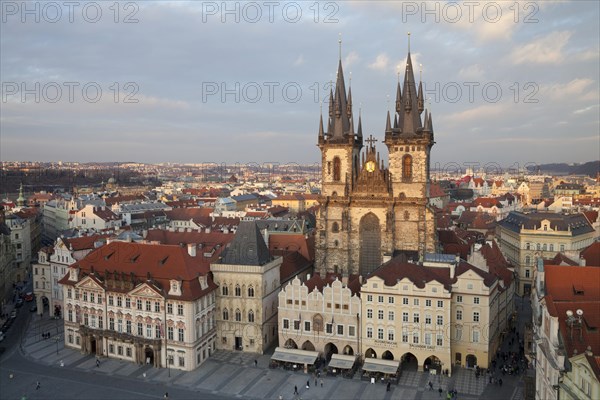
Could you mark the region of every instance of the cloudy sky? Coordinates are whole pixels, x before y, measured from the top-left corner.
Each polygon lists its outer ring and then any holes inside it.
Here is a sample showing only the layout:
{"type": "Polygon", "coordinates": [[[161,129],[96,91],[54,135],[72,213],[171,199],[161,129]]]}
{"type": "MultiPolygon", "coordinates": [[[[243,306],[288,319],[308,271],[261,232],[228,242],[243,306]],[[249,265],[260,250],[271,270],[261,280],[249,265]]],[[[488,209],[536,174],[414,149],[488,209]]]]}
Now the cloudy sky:
{"type": "Polygon", "coordinates": [[[342,57],[347,87],[350,74],[355,116],[361,107],[364,132],[383,140],[386,112],[393,107],[398,68],[407,61],[407,32],[411,32],[411,50],[415,70],[421,66],[437,141],[432,154],[434,163],[494,162],[504,166],[531,163],[591,161],[600,158],[599,119],[599,3],[594,1],[562,2],[478,2],[462,3],[393,1],[281,2],[119,2],[29,3],[2,1],[0,64],[2,91],[0,126],[0,160],[127,161],[154,162],[315,162],[321,159],[316,144],[320,105],[330,80],[335,80],[340,32],[342,39],[342,57]]]}

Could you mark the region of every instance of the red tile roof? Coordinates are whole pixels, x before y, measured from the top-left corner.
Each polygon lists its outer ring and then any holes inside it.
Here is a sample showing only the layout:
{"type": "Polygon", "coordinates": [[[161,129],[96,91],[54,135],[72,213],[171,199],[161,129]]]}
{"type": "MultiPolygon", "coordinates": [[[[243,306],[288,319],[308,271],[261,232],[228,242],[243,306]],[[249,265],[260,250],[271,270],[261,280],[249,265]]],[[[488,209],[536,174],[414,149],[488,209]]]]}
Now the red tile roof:
{"type": "MultiPolygon", "coordinates": [[[[112,275],[116,272],[127,277],[134,276],[138,285],[150,279],[155,286],[168,292],[171,279],[182,281],[182,296],[166,296],[169,298],[185,300],[195,300],[217,288],[210,277],[208,264],[202,262],[202,257],[193,257],[189,255],[186,248],[179,246],[117,242],[113,242],[91,252],[81,260],[69,268],[80,268],[80,279],[84,276],[94,274],[98,281],[105,281],[107,272],[112,275]],[[208,275],[208,288],[202,289],[198,280],[199,275],[208,275]]],[[[74,285],[68,274],[59,281],[64,285],[74,285]]]]}
{"type": "Polygon", "coordinates": [[[600,283],[600,268],[575,266],[545,266],[546,302],[550,315],[558,318],[562,337],[568,357],[572,357],[575,349],[581,355],[589,345],[594,354],[600,354],[600,283]],[[579,337],[579,331],[575,329],[571,340],[570,329],[566,321],[566,311],[570,310],[574,312],[579,309],[583,310],[583,328],[581,332],[582,341],[579,337]]]}
{"type": "Polygon", "coordinates": [[[87,250],[95,248],[95,243],[99,241],[107,242],[105,240],[113,235],[107,234],[102,234],[96,235],[87,236],[72,238],[61,238],[62,242],[70,249],[73,251],[87,250]]]}
{"type": "Polygon", "coordinates": [[[585,260],[587,266],[593,266],[600,267],[600,242],[596,241],[586,248],[580,253],[585,260]]]}

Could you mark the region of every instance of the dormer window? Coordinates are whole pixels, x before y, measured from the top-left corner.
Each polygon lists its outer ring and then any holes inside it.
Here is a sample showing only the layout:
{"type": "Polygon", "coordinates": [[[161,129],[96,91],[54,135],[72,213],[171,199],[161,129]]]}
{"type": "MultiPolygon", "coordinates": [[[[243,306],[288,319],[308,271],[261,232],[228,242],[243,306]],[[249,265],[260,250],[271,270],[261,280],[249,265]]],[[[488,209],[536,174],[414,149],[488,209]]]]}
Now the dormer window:
{"type": "Polygon", "coordinates": [[[181,290],[181,283],[183,282],[176,280],[171,280],[170,283],[170,289],[168,294],[171,295],[180,296],[182,295],[181,290]]]}

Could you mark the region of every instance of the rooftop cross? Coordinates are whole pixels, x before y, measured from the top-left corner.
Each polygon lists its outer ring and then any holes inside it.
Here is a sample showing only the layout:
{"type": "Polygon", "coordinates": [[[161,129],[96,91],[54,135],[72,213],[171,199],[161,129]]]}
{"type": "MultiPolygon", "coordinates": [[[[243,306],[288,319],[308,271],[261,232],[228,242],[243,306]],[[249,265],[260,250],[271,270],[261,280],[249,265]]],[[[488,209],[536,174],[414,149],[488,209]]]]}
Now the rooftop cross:
{"type": "Polygon", "coordinates": [[[368,139],[364,140],[367,142],[372,146],[370,147],[374,147],[373,144],[374,143],[378,142],[377,141],[371,134],[368,139]]]}

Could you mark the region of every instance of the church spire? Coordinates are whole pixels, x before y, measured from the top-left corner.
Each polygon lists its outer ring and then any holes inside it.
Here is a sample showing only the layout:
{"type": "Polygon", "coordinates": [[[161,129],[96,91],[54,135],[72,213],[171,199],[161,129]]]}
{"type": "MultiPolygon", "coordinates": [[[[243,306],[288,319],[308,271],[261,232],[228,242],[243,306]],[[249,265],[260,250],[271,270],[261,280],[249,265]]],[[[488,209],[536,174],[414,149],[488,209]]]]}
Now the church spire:
{"type": "Polygon", "coordinates": [[[17,206],[19,207],[23,207],[25,203],[25,199],[23,193],[23,188],[22,181],[19,188],[19,196],[17,199],[17,206]]]}
{"type": "Polygon", "coordinates": [[[423,112],[424,108],[424,101],[422,85],[422,63],[420,66],[420,79],[418,89],[418,109],[420,115],[423,112]]]}
{"type": "Polygon", "coordinates": [[[407,134],[412,133],[416,133],[422,127],[421,123],[417,92],[417,88],[415,82],[412,63],[411,55],[409,51],[407,58],[402,95],[404,109],[399,114],[400,118],[399,123],[399,127],[403,133],[407,134]]]}
{"type": "Polygon", "coordinates": [[[346,93],[345,83],[342,65],[341,50],[341,35],[339,41],[340,50],[335,88],[330,94],[330,129],[328,129],[328,140],[346,140],[346,135],[353,135],[353,128],[351,127],[352,115],[351,93],[348,91],[348,98],[346,93]]]}
{"type": "Polygon", "coordinates": [[[385,132],[390,134],[392,133],[391,123],[390,114],[389,110],[388,109],[387,115],[386,128],[385,132]]]}
{"type": "Polygon", "coordinates": [[[359,115],[357,131],[357,135],[360,142],[362,143],[362,137],[363,137],[362,133],[362,129],[361,112],[361,108],[359,108],[359,115]]]}

